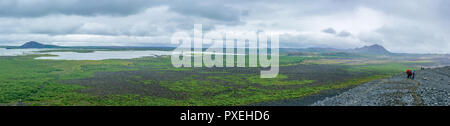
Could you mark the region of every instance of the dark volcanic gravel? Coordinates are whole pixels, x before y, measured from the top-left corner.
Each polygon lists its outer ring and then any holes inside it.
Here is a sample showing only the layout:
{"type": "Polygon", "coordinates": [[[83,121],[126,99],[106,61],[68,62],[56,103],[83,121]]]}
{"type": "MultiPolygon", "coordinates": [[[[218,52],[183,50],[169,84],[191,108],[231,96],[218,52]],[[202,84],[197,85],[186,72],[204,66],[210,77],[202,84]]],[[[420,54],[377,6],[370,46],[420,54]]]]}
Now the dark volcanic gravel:
{"type": "Polygon", "coordinates": [[[449,79],[450,71],[450,67],[443,67],[445,68],[440,68],[421,70],[417,71],[415,80],[406,79],[406,75],[403,74],[391,77],[392,78],[378,80],[366,83],[332,97],[314,103],[313,106],[446,106],[450,105],[450,77],[449,79]]]}

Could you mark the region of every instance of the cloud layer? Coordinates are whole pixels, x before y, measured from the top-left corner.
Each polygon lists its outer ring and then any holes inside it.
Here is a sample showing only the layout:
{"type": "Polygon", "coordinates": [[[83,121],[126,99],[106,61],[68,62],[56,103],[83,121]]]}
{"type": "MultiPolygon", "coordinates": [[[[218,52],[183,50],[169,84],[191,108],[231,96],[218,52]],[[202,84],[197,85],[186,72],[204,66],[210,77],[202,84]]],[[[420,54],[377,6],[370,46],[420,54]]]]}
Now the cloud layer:
{"type": "Polygon", "coordinates": [[[146,0],[98,0],[94,1],[82,0],[0,0],[0,45],[18,45],[24,42],[33,40],[51,44],[80,46],[81,45],[114,45],[141,46],[170,45],[170,38],[173,33],[179,31],[192,32],[194,24],[203,24],[203,32],[220,31],[272,31],[281,33],[280,40],[281,47],[293,47],[298,48],[319,47],[353,48],[373,44],[379,44],[394,52],[421,53],[450,53],[450,8],[450,0],[434,0],[420,1],[404,0],[388,1],[368,0],[364,1],[354,0],[345,0],[341,1],[331,0],[300,1],[294,0],[269,1],[263,0],[247,1],[229,0],[225,1],[213,0],[209,1],[185,0],[173,0],[169,1],[157,0],[152,1],[146,0]]]}

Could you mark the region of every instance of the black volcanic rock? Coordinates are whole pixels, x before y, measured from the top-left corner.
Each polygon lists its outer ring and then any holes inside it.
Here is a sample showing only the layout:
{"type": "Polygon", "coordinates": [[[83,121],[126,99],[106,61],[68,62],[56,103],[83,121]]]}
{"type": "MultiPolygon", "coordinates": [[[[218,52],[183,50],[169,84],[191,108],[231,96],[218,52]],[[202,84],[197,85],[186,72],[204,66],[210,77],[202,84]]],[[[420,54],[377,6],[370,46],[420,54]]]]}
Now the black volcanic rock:
{"type": "Polygon", "coordinates": [[[31,42],[28,42],[19,47],[20,48],[56,48],[59,46],[52,45],[48,45],[42,44],[38,42],[33,41],[29,41],[31,42]]]}
{"type": "Polygon", "coordinates": [[[354,49],[354,51],[361,53],[365,53],[378,54],[388,54],[392,53],[390,52],[383,47],[383,46],[376,44],[375,45],[367,46],[366,46],[359,48],[354,49]]]}

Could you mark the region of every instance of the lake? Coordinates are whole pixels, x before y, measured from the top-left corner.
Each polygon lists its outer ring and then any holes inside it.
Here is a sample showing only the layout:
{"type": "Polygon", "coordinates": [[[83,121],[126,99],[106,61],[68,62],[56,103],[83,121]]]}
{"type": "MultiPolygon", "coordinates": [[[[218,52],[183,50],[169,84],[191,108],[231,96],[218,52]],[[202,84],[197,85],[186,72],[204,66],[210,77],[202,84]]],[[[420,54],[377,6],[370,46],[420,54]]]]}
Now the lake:
{"type": "MultiPolygon", "coordinates": [[[[52,50],[50,49],[10,49],[0,48],[0,56],[17,56],[35,54],[46,54],[55,55],[53,56],[48,56],[38,57],[35,59],[40,59],[61,60],[95,60],[116,59],[129,59],[145,57],[151,57],[165,55],[169,55],[173,54],[169,51],[95,51],[91,53],[87,53],[67,52],[46,52],[42,53],[37,51],[48,50],[52,50]]],[[[60,50],[62,49],[57,49],[60,50]]]]}
{"type": "Polygon", "coordinates": [[[0,56],[16,56],[23,55],[36,54],[38,53],[34,51],[46,50],[50,50],[48,49],[12,49],[0,48],[0,56]]]}
{"type": "MultiPolygon", "coordinates": [[[[58,60],[95,60],[118,59],[131,59],[145,57],[151,57],[167,55],[172,55],[172,51],[156,51],[152,50],[140,51],[96,51],[89,53],[66,52],[39,52],[37,51],[46,50],[65,50],[63,49],[10,49],[0,48],[0,56],[15,56],[35,54],[49,54],[54,56],[44,56],[35,58],[35,59],[58,60]]],[[[208,52],[195,52],[189,53],[185,52],[184,55],[189,56],[201,56],[201,54],[212,54],[214,53],[208,52]]],[[[218,53],[216,54],[227,55],[244,55],[242,54],[234,54],[222,53],[218,53]]]]}
{"type": "Polygon", "coordinates": [[[171,55],[171,52],[167,51],[95,51],[91,53],[87,53],[67,52],[54,52],[42,53],[44,54],[57,55],[55,56],[49,56],[39,57],[35,59],[41,59],[62,60],[96,60],[117,59],[131,59],[145,57],[152,57],[166,55],[171,55]]]}

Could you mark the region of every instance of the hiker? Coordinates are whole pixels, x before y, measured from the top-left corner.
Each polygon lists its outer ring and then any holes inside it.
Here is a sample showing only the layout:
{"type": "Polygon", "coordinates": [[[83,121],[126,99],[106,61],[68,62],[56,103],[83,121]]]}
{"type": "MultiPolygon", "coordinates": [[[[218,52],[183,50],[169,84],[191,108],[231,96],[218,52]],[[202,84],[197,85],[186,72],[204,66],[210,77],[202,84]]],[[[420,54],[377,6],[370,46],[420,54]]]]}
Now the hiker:
{"type": "Polygon", "coordinates": [[[409,68],[406,72],[407,76],[407,78],[411,78],[412,74],[412,72],[409,68]]]}
{"type": "Polygon", "coordinates": [[[412,78],[410,79],[414,80],[416,72],[416,70],[413,70],[412,74],[412,78]]]}

